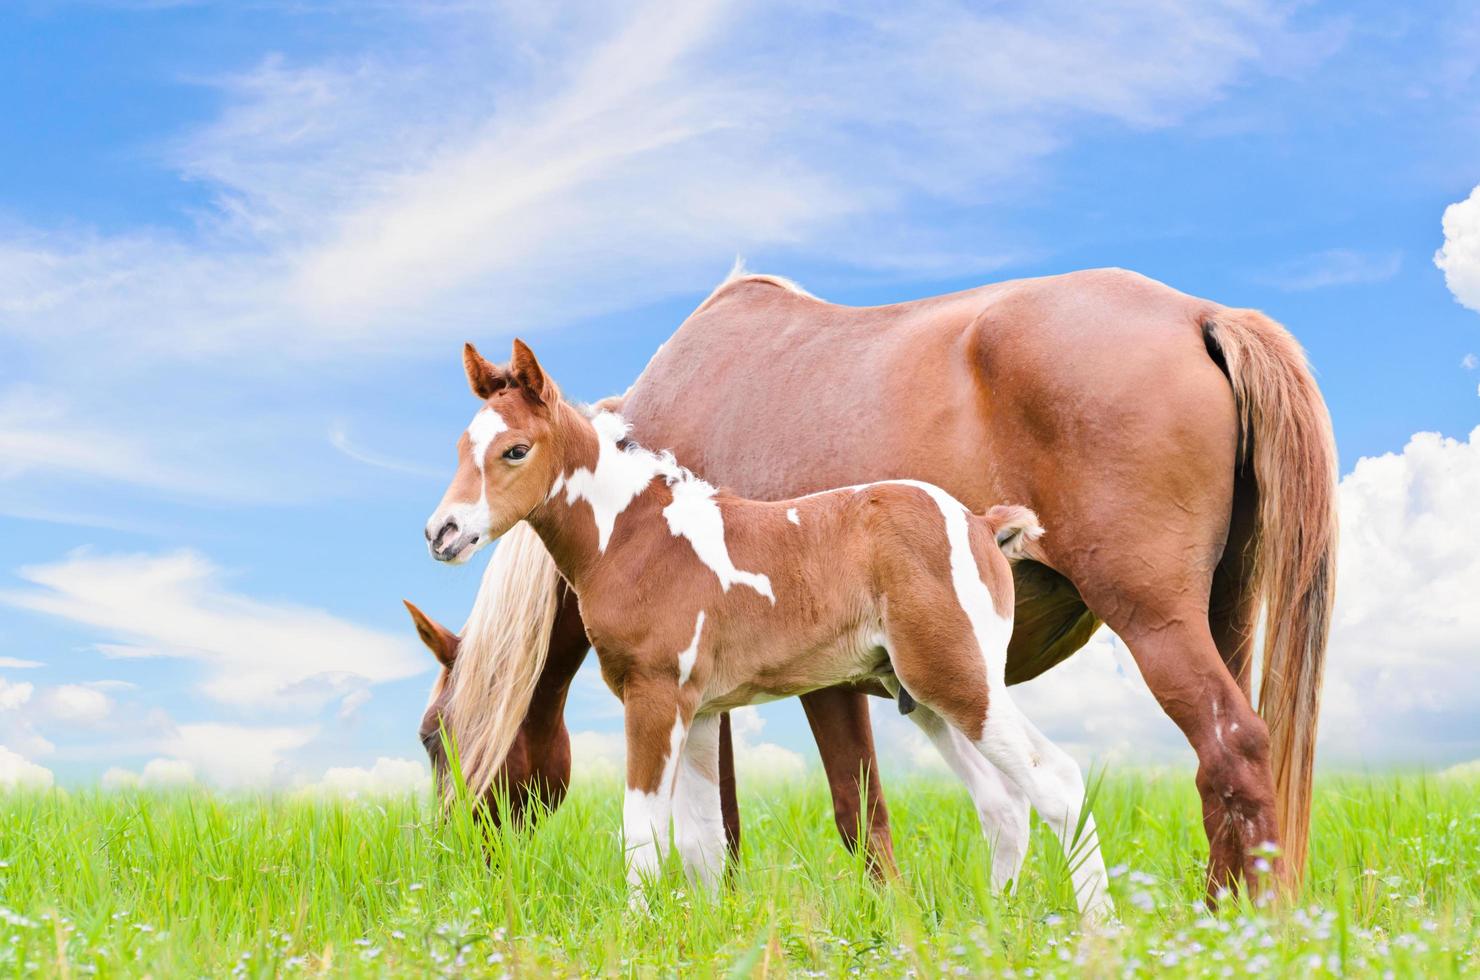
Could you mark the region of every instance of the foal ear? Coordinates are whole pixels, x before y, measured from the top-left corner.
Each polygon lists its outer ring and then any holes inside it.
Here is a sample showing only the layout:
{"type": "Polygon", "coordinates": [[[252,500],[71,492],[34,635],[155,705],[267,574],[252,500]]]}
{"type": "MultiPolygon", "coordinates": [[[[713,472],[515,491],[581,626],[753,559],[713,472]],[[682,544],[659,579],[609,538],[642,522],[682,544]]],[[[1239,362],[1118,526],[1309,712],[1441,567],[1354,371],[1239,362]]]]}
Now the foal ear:
{"type": "Polygon", "coordinates": [[[419,636],[440,663],[449,670],[454,664],[460,642],[459,637],[429,617],[408,600],[402,600],[411,616],[419,636]]]}
{"type": "Polygon", "coordinates": [[[465,369],[471,388],[477,397],[485,400],[497,391],[507,386],[507,378],[478,352],[471,342],[465,344],[463,355],[465,369]]]}
{"type": "Polygon", "coordinates": [[[530,348],[522,340],[515,338],[513,344],[509,372],[513,382],[539,401],[547,405],[552,404],[558,397],[558,391],[544,372],[530,348]]]}

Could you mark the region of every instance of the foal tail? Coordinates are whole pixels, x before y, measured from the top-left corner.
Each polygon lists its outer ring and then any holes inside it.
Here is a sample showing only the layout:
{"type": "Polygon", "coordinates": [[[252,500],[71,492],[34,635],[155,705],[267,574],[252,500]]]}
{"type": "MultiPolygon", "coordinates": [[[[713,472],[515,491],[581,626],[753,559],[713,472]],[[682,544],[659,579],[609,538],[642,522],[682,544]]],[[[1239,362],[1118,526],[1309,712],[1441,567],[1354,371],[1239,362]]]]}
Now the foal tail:
{"type": "MultiPolygon", "coordinates": [[[[456,742],[469,799],[480,799],[494,780],[520,728],[549,653],[551,629],[559,606],[559,572],[543,544],[527,523],[521,522],[504,535],[487,567],[475,603],[466,624],[451,675],[452,690],[443,720],[456,742]]],[[[456,780],[445,780],[447,803],[456,795],[456,780]]]]}
{"type": "Polygon", "coordinates": [[[983,516],[991,526],[998,546],[1009,560],[1031,557],[1028,553],[1032,544],[1042,537],[1044,530],[1040,525],[1036,514],[1029,508],[1019,505],[995,505],[987,510],[983,516]]]}
{"type": "Polygon", "coordinates": [[[1252,579],[1244,585],[1265,608],[1265,636],[1259,710],[1268,727],[1275,784],[1277,818],[1282,832],[1287,875],[1297,883],[1306,863],[1319,700],[1334,595],[1338,525],[1336,486],[1337,456],[1329,415],[1298,342],[1280,325],[1255,310],[1221,309],[1204,320],[1203,333],[1211,354],[1222,361],[1231,382],[1240,420],[1239,468],[1252,463],[1259,499],[1252,579]]]}

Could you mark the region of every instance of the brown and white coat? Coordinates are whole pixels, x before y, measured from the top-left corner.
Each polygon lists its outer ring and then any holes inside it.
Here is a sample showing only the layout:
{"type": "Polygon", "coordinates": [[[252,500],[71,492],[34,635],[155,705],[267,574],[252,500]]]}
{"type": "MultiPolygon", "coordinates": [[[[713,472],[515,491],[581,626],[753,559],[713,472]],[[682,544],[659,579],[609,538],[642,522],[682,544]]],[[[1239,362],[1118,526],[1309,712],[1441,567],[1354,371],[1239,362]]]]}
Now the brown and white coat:
{"type": "Polygon", "coordinates": [[[910,715],[967,785],[994,845],[993,881],[1000,886],[1017,875],[1027,849],[1027,805],[1034,806],[1067,850],[1081,909],[1098,916],[1109,911],[1106,877],[1092,818],[1081,813],[1085,789],[1077,765],[1027,722],[1008,694],[1003,672],[1013,616],[1013,582],[1007,556],[1029,549],[1041,530],[1025,507],[999,506],[977,515],[936,486],[909,480],[871,483],[778,502],[747,501],[717,490],[678,465],[672,456],[628,444],[626,424],[610,411],[589,416],[564,400],[526,346],[516,340],[509,368],[494,367],[468,345],[464,362],[474,391],[485,402],[459,442],[459,470],[425,532],[434,558],[458,563],[523,520],[534,529],[579,600],[581,616],[609,687],[623,700],[628,758],[624,822],[630,880],[636,886],[652,879],[666,849],[670,820],[686,871],[709,886],[719,881],[725,853],[718,780],[719,712],[851,681],[875,679],[908,693],[919,706],[910,715]]]}

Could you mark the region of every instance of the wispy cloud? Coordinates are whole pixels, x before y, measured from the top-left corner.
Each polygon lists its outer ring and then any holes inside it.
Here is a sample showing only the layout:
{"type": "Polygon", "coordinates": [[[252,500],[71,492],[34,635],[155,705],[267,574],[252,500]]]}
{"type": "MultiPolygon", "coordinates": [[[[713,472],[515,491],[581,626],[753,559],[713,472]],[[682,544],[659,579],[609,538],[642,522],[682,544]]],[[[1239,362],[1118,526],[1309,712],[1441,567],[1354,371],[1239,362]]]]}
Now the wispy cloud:
{"type": "Polygon", "coordinates": [[[328,441],[337,450],[345,456],[355,461],[372,467],[424,477],[438,477],[445,476],[445,472],[391,458],[359,447],[353,444],[343,423],[335,423],[329,428],[328,441]]]}
{"type": "Polygon", "coordinates": [[[23,568],[19,574],[35,588],[0,592],[0,603],[67,619],[101,632],[115,655],[179,657],[200,662],[208,671],[201,690],[214,700],[231,705],[281,711],[314,709],[363,686],[416,675],[426,669],[424,657],[404,638],[361,627],[315,609],[254,599],[222,587],[219,570],[198,554],[182,551],[160,555],[97,555],[81,551],[57,563],[23,568]]]}
{"type": "Polygon", "coordinates": [[[1003,194],[1002,182],[1073,138],[1077,122],[1096,118],[1136,127],[1165,125],[1216,96],[1286,27],[1277,7],[1253,3],[1119,3],[1093,10],[1057,3],[976,9],[961,5],[754,5],[702,0],[690,4],[578,9],[543,19],[445,13],[448,33],[471,34],[487,45],[478,58],[450,56],[429,72],[425,51],[396,51],[392,38],[375,57],[302,66],[271,57],[254,69],[217,80],[230,106],[218,119],[175,142],[174,166],[215,191],[215,205],[192,234],[70,235],[41,230],[0,244],[0,302],[8,319],[37,343],[63,335],[127,336],[135,356],[194,357],[270,344],[274,358],[321,352],[350,336],[391,347],[447,329],[470,312],[496,310],[509,328],[545,324],[689,289],[736,251],[810,249],[867,265],[901,232],[921,239],[907,265],[935,255],[945,270],[981,249],[980,232],[969,250],[899,221],[905,204],[925,200],[977,203],[1003,194]]]}
{"type": "Polygon", "coordinates": [[[1401,270],[1403,255],[1399,252],[1370,253],[1344,248],[1335,248],[1303,256],[1258,276],[1258,280],[1281,289],[1293,292],[1378,283],[1391,279],[1401,270]]]}

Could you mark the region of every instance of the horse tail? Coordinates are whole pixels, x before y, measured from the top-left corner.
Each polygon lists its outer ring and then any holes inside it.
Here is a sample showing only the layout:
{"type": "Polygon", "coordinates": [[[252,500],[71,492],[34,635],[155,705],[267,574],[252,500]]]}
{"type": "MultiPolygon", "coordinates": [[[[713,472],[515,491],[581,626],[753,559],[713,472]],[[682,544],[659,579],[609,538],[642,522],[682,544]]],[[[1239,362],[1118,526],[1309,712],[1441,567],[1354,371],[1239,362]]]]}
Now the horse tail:
{"type": "Polygon", "coordinates": [[[1329,415],[1299,343],[1279,324],[1256,310],[1222,309],[1206,317],[1202,330],[1211,355],[1223,364],[1231,383],[1240,420],[1238,466],[1252,465],[1258,496],[1257,526],[1252,541],[1251,581],[1242,584],[1266,612],[1259,712],[1268,727],[1276,797],[1276,809],[1290,881],[1299,881],[1307,855],[1319,699],[1334,596],[1338,534],[1336,449],[1329,415]]]}
{"type": "MultiPolygon", "coordinates": [[[[551,632],[559,605],[560,574],[544,545],[527,523],[521,522],[503,536],[488,565],[464,630],[451,675],[452,690],[443,720],[456,742],[469,799],[480,800],[495,778],[523,722],[549,653],[551,632]]],[[[456,795],[456,780],[445,780],[447,803],[456,795]]]]}

